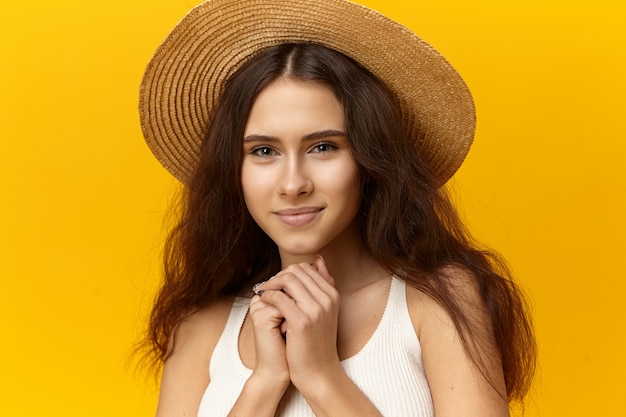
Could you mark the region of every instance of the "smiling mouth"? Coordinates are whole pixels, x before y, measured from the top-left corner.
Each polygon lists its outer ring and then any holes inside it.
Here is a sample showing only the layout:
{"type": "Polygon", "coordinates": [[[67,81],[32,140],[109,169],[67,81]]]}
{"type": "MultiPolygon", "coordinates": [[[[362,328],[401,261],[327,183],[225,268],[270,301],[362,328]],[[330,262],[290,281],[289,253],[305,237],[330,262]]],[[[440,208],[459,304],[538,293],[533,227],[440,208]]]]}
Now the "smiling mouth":
{"type": "Polygon", "coordinates": [[[273,213],[284,223],[290,226],[297,227],[303,226],[310,223],[318,217],[322,212],[324,208],[318,207],[302,207],[304,208],[299,208],[280,210],[273,213]]]}

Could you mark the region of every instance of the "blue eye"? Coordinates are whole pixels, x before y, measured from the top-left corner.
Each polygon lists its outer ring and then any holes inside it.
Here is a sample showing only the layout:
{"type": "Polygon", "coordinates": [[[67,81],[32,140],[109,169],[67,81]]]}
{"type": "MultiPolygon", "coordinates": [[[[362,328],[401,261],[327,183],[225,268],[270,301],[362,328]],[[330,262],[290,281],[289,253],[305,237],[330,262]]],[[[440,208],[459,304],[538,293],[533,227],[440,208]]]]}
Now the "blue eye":
{"type": "Polygon", "coordinates": [[[267,157],[275,155],[276,152],[270,147],[266,146],[259,146],[252,149],[251,149],[250,153],[257,156],[262,157],[267,157]]]}
{"type": "Polygon", "coordinates": [[[323,142],[325,143],[320,143],[315,145],[312,149],[313,152],[320,153],[327,153],[337,149],[337,146],[331,143],[323,142]]]}

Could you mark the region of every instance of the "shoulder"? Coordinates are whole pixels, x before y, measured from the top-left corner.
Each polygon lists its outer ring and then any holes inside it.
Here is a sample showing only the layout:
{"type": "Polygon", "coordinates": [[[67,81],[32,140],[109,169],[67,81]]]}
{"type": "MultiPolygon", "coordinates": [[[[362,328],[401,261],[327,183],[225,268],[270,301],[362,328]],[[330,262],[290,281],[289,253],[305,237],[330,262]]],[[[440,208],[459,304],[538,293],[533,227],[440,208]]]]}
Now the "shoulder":
{"type": "Polygon", "coordinates": [[[223,331],[230,313],[234,300],[230,299],[228,300],[221,300],[214,302],[208,306],[194,312],[184,319],[177,330],[174,338],[175,342],[171,348],[170,357],[177,355],[184,351],[202,346],[205,352],[207,347],[216,344],[223,331]]]}
{"type": "MultiPolygon", "coordinates": [[[[430,277],[439,281],[438,287],[445,287],[448,298],[447,302],[456,304],[463,315],[471,320],[489,320],[485,313],[485,309],[479,291],[478,285],[472,273],[459,266],[447,266],[439,270],[436,278],[430,277]]],[[[412,322],[419,336],[424,332],[438,329],[442,325],[447,328],[454,325],[453,318],[441,300],[436,300],[434,296],[416,288],[407,281],[407,302],[412,322]]]]}
{"type": "Polygon", "coordinates": [[[176,330],[172,338],[172,343],[165,364],[165,368],[192,366],[191,367],[207,369],[214,349],[226,325],[234,299],[216,301],[208,306],[194,312],[184,319],[176,330]]]}
{"type": "Polygon", "coordinates": [[[472,272],[458,266],[445,266],[439,270],[436,277],[429,277],[430,280],[438,282],[433,288],[432,293],[427,293],[414,287],[407,283],[407,302],[411,320],[420,339],[422,345],[430,343],[441,343],[453,338],[467,345],[480,346],[485,349],[491,349],[493,345],[492,324],[490,315],[481,295],[479,285],[472,272]]]}
{"type": "Polygon", "coordinates": [[[209,382],[209,363],[215,347],[224,329],[234,300],[215,301],[216,302],[191,314],[181,322],[175,333],[168,357],[165,362],[162,375],[157,416],[164,416],[191,415],[196,412],[203,394],[209,382]]]}
{"type": "Polygon", "coordinates": [[[470,416],[507,416],[508,412],[502,368],[494,341],[490,317],[487,313],[476,282],[471,273],[460,267],[451,266],[441,270],[438,277],[447,288],[447,300],[443,302],[407,284],[407,302],[410,316],[421,345],[424,368],[437,414],[443,416],[465,415],[470,416]],[[451,302],[456,306],[456,313],[451,312],[449,307],[443,305],[451,302]],[[461,331],[457,324],[461,320],[461,331]]]}

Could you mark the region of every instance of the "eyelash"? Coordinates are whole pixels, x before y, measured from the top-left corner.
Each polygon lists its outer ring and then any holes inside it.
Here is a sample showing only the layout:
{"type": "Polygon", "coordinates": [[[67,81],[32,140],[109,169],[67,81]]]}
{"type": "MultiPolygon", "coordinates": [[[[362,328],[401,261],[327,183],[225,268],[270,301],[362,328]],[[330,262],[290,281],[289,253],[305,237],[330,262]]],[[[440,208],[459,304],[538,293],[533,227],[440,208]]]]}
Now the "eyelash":
{"type": "Polygon", "coordinates": [[[326,150],[320,150],[319,153],[328,153],[337,149],[338,149],[337,145],[333,143],[329,142],[320,142],[312,147],[312,149],[318,149],[321,147],[325,147],[329,148],[326,150]]]}
{"type": "Polygon", "coordinates": [[[262,145],[263,146],[258,146],[254,147],[250,150],[250,154],[260,157],[266,157],[273,156],[270,154],[261,154],[261,151],[266,150],[267,150],[273,153],[272,154],[276,152],[275,150],[268,146],[262,145]]]}
{"type": "MultiPolygon", "coordinates": [[[[260,157],[269,157],[273,155],[278,152],[271,147],[266,145],[261,145],[252,148],[249,152],[251,154],[260,157]],[[271,152],[269,153],[261,153],[265,151],[266,152],[271,152]]],[[[336,144],[329,142],[321,142],[312,146],[310,149],[314,151],[314,153],[329,153],[339,148],[336,144]],[[319,149],[323,147],[327,149],[321,150],[319,149]]]]}

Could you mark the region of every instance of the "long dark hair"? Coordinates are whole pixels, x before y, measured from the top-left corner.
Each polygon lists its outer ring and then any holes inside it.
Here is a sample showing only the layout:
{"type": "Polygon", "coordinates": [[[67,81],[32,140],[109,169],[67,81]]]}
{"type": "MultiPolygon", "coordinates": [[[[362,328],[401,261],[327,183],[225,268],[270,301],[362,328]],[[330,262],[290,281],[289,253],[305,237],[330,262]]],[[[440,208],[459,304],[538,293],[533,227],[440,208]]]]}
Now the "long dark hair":
{"type": "Polygon", "coordinates": [[[534,371],[536,351],[532,329],[523,296],[512,280],[507,268],[497,255],[478,246],[465,229],[448,197],[416,150],[412,140],[404,135],[405,130],[393,94],[372,74],[348,57],[319,44],[283,44],[268,48],[247,62],[229,78],[201,149],[200,162],[182,197],[180,220],[171,233],[165,247],[164,280],[152,311],[147,342],[157,363],[165,360],[175,339],[176,329],[185,317],[207,305],[239,294],[256,282],[280,271],[280,260],[276,245],[255,223],[246,209],[241,191],[240,174],[243,134],[249,111],[255,99],[262,89],[279,76],[325,84],[332,89],[344,108],[347,133],[354,157],[361,171],[363,198],[359,214],[364,249],[389,272],[401,276],[411,285],[427,294],[443,306],[453,320],[468,354],[491,383],[479,351],[499,352],[504,372],[508,400],[521,400],[528,390],[534,371]],[[484,305],[478,307],[490,321],[495,346],[484,346],[491,337],[481,337],[479,329],[486,327],[468,315],[463,294],[459,294],[460,280],[469,280],[484,305]]]}

